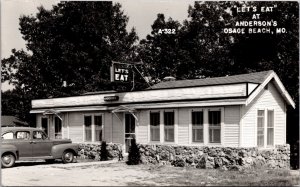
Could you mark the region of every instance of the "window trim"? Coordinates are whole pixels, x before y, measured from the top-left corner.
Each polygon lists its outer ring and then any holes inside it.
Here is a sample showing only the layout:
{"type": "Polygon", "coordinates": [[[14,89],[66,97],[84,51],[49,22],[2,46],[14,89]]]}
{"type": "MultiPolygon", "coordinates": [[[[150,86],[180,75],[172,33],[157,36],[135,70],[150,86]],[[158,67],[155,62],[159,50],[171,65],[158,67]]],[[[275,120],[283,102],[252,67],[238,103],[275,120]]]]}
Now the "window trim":
{"type": "Polygon", "coordinates": [[[190,145],[201,146],[223,146],[224,138],[224,127],[225,121],[224,123],[225,116],[224,107],[200,107],[198,108],[190,108],[189,111],[189,143],[190,145]],[[209,111],[219,111],[221,112],[220,121],[221,119],[220,126],[220,143],[210,143],[209,140],[209,111]],[[197,142],[193,142],[192,136],[193,131],[192,124],[192,112],[194,111],[202,111],[203,113],[203,143],[197,142]]]}
{"type": "Polygon", "coordinates": [[[265,109],[257,109],[256,112],[256,127],[255,125],[256,129],[255,131],[256,133],[255,132],[256,137],[255,135],[256,141],[256,145],[258,148],[262,148],[266,147],[265,140],[266,137],[265,136],[266,119],[266,116],[265,109]],[[259,117],[262,117],[262,116],[259,116],[258,113],[259,111],[263,111],[263,125],[262,129],[263,127],[263,145],[261,146],[258,145],[258,121],[259,117]]]}
{"type": "Polygon", "coordinates": [[[105,138],[104,135],[105,137],[104,128],[105,130],[104,125],[104,113],[84,113],[82,116],[82,123],[83,133],[83,137],[82,135],[83,142],[88,143],[95,143],[99,142],[97,143],[104,141],[105,138]],[[102,116],[102,141],[96,141],[96,130],[95,119],[94,117],[97,116],[102,116]],[[86,129],[85,128],[84,120],[85,116],[91,116],[91,141],[86,141],[85,132],[86,129]]]}
{"type": "Polygon", "coordinates": [[[191,118],[190,116],[191,132],[191,143],[194,144],[204,144],[204,132],[205,134],[204,127],[204,117],[205,115],[203,109],[192,109],[191,111],[190,109],[190,114],[191,118]],[[202,112],[202,125],[198,125],[203,127],[201,128],[200,128],[196,126],[197,128],[194,129],[202,129],[202,142],[200,141],[194,141],[194,134],[193,129],[194,131],[193,118],[193,112],[202,112]]]}
{"type": "Polygon", "coordinates": [[[224,123],[225,116],[224,107],[215,107],[213,108],[207,108],[207,121],[208,127],[207,131],[208,135],[207,136],[208,140],[207,144],[210,145],[223,145],[224,139],[224,127],[225,121],[224,123]],[[209,142],[209,111],[220,111],[220,142],[209,142]]]}
{"type": "Polygon", "coordinates": [[[175,139],[176,135],[175,127],[176,121],[176,114],[175,109],[172,109],[168,110],[163,110],[163,135],[164,133],[163,142],[166,143],[176,143],[176,137],[175,139]],[[165,113],[173,113],[173,125],[165,125],[165,113]],[[165,134],[166,129],[173,129],[173,141],[167,141],[166,138],[165,134]]]}
{"type": "Polygon", "coordinates": [[[159,143],[161,140],[161,123],[162,125],[161,118],[161,112],[156,110],[150,110],[149,113],[149,119],[148,117],[149,121],[148,119],[149,123],[149,142],[155,143],[159,143]],[[159,140],[151,140],[151,127],[152,129],[151,120],[151,113],[158,113],[159,115],[159,123],[157,127],[156,127],[159,131],[159,140]]]}
{"type": "Polygon", "coordinates": [[[266,136],[267,140],[266,143],[266,147],[271,147],[271,148],[275,146],[275,110],[273,109],[267,109],[267,117],[266,132],[267,135],[266,136]],[[268,121],[269,119],[269,111],[272,111],[273,113],[273,128],[272,126],[273,130],[273,134],[272,145],[268,145],[268,133],[269,125],[268,127],[269,121],[268,121]]]}
{"type": "Polygon", "coordinates": [[[256,115],[255,132],[255,146],[260,149],[272,148],[275,147],[275,132],[276,128],[275,127],[276,121],[275,119],[276,113],[274,108],[256,108],[256,112],[255,117],[256,115]],[[257,138],[258,122],[258,111],[260,110],[264,111],[264,146],[258,146],[257,138]],[[268,111],[273,111],[273,145],[267,145],[267,139],[268,121],[268,111]]]}

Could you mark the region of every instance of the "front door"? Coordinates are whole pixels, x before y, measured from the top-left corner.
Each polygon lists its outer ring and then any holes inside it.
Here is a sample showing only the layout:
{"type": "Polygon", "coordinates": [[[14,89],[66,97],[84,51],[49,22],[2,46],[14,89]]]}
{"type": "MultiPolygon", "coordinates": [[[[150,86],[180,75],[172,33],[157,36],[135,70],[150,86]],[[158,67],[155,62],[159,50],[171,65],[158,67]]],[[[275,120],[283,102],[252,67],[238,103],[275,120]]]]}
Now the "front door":
{"type": "Polygon", "coordinates": [[[57,117],[55,117],[55,139],[62,139],[62,123],[61,119],[60,119],[57,117]]]}
{"type": "Polygon", "coordinates": [[[131,140],[136,138],[135,135],[135,119],[132,114],[128,113],[126,113],[125,116],[125,152],[127,153],[129,149],[129,148],[131,145],[131,140]]]}

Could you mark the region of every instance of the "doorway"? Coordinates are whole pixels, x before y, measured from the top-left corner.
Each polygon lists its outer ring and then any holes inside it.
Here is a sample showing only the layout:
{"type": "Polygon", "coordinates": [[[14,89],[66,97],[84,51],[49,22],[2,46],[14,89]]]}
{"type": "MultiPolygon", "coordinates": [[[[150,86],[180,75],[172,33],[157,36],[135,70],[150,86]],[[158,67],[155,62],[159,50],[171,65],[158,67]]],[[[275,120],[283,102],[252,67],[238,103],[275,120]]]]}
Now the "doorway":
{"type": "Polygon", "coordinates": [[[125,151],[127,154],[131,145],[131,140],[136,138],[135,135],[135,128],[136,124],[135,119],[132,114],[128,113],[125,113],[125,151]]]}

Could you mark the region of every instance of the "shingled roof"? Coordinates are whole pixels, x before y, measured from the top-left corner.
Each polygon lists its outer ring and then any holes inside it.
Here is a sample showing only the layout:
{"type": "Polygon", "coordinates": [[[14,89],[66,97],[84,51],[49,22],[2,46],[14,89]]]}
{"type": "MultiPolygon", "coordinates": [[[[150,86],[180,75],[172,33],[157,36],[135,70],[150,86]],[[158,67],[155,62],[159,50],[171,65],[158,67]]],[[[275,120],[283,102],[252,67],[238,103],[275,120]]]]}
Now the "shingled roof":
{"type": "Polygon", "coordinates": [[[272,70],[268,70],[270,71],[265,71],[246,74],[242,74],[238,75],[210,78],[199,79],[183,80],[171,81],[161,82],[152,86],[152,87],[147,89],[161,89],[172,88],[191,87],[200,86],[219,85],[226,84],[243,83],[248,82],[261,84],[266,78],[268,76],[274,71],[272,70]]]}

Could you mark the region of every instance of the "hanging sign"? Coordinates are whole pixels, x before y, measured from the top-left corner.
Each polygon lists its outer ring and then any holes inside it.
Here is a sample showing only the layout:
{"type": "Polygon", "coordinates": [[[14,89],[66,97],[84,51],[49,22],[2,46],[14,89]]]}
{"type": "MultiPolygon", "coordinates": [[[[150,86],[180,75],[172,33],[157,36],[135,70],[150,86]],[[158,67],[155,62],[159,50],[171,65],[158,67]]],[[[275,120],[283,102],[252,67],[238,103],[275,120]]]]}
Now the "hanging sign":
{"type": "Polygon", "coordinates": [[[111,67],[111,81],[114,82],[114,81],[121,82],[128,82],[129,80],[129,67],[127,65],[121,64],[113,63],[111,67]]]}

